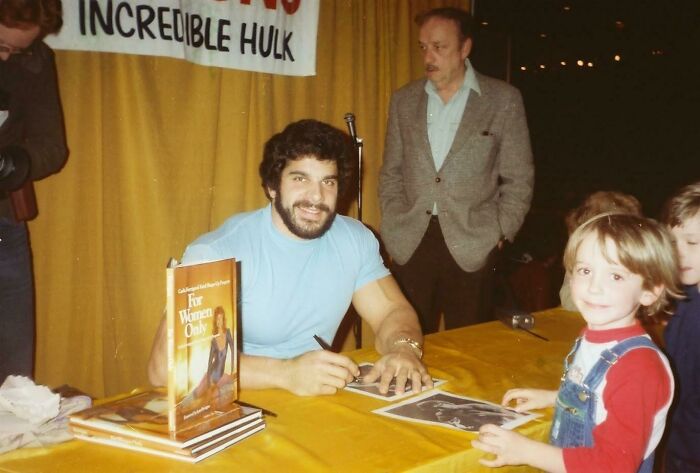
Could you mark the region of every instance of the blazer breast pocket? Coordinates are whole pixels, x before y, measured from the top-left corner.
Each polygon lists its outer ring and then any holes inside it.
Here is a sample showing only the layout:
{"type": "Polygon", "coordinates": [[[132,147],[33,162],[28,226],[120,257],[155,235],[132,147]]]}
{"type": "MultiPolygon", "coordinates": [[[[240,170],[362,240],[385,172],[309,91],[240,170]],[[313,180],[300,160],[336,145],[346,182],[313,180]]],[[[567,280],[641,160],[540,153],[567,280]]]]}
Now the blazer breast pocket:
{"type": "Polygon", "coordinates": [[[497,153],[498,145],[497,137],[489,131],[483,131],[467,142],[464,150],[461,151],[465,153],[467,159],[466,164],[466,169],[469,174],[476,175],[481,175],[490,171],[493,166],[494,159],[497,153]]]}

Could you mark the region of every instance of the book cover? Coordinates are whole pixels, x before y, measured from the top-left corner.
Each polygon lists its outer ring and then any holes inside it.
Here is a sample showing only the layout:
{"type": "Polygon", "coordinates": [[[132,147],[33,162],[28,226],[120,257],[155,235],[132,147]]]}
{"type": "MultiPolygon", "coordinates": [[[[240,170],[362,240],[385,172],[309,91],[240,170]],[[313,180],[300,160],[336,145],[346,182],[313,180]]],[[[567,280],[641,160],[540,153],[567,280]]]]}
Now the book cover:
{"type": "Polygon", "coordinates": [[[69,421],[72,426],[84,427],[107,432],[130,438],[152,441],[170,448],[186,448],[253,421],[262,417],[262,410],[234,404],[228,411],[216,411],[202,420],[178,431],[170,431],[168,424],[168,411],[167,392],[161,389],[138,392],[92,407],[69,416],[69,421]]]}
{"type": "Polygon", "coordinates": [[[168,390],[169,426],[172,431],[186,429],[216,413],[235,408],[234,402],[237,398],[237,366],[236,261],[231,259],[189,265],[173,265],[173,259],[167,269],[167,309],[168,365],[168,390]]]}
{"type": "Polygon", "coordinates": [[[140,452],[192,463],[198,462],[264,429],[265,425],[263,418],[259,418],[189,447],[181,448],[168,447],[148,439],[140,439],[75,425],[71,423],[71,431],[75,437],[86,441],[140,452]]]}

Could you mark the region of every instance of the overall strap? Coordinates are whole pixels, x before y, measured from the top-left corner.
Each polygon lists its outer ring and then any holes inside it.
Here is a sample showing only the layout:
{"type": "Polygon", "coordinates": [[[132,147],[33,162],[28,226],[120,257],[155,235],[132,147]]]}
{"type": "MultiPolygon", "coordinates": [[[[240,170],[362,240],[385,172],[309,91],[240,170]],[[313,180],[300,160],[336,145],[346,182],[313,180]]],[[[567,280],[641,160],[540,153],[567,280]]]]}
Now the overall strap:
{"type": "Polygon", "coordinates": [[[629,338],[617,344],[611,348],[605,350],[600,354],[600,358],[590,371],[583,383],[583,385],[594,391],[606,374],[609,368],[613,365],[623,356],[631,350],[639,348],[647,348],[659,351],[658,347],[646,336],[641,335],[629,338]]]}
{"type": "Polygon", "coordinates": [[[570,364],[570,363],[578,349],[580,345],[582,338],[580,335],[575,341],[573,347],[565,358],[564,363],[565,363],[564,368],[564,376],[561,378],[563,379],[568,371],[570,364]]]}

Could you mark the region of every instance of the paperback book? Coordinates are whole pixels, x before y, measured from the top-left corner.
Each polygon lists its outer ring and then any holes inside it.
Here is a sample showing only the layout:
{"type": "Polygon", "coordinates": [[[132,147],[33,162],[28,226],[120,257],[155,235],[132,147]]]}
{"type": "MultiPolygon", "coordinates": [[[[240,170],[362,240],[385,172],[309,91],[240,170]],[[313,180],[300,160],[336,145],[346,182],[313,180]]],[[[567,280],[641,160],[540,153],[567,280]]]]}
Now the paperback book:
{"type": "Polygon", "coordinates": [[[168,379],[167,388],[136,391],[70,416],[70,425],[77,437],[91,442],[114,446],[190,462],[197,462],[265,428],[261,409],[236,404],[238,389],[237,352],[237,277],[235,260],[230,259],[190,265],[179,265],[172,258],[166,271],[167,290],[166,316],[168,379]]]}
{"type": "Polygon", "coordinates": [[[168,393],[169,427],[173,432],[185,429],[219,412],[235,408],[238,385],[236,335],[237,331],[236,296],[236,263],[233,258],[192,265],[176,265],[172,259],[167,270],[167,301],[168,393]]]}
{"type": "Polygon", "coordinates": [[[140,438],[132,436],[125,436],[105,430],[94,429],[90,427],[70,423],[72,433],[76,438],[91,442],[155,455],[192,463],[196,463],[260,431],[265,428],[264,420],[260,417],[251,417],[251,420],[227,430],[222,431],[214,436],[205,439],[187,447],[173,447],[160,442],[152,438],[140,438]]]}
{"type": "Polygon", "coordinates": [[[187,448],[262,418],[262,410],[236,404],[225,412],[219,412],[198,423],[176,431],[171,431],[168,426],[168,404],[165,390],[157,389],[137,392],[87,409],[70,416],[69,421],[72,428],[84,428],[107,433],[127,439],[136,439],[151,442],[169,450],[187,448]]]}

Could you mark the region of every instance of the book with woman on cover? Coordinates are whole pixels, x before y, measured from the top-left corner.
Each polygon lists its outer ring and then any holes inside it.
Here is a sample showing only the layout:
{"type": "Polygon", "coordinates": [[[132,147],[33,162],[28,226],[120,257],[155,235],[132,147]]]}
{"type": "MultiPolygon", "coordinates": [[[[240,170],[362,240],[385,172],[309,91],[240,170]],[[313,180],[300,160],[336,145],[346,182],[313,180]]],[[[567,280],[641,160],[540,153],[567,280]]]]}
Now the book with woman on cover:
{"type": "Polygon", "coordinates": [[[234,258],[189,265],[177,265],[173,259],[169,262],[167,272],[167,299],[168,401],[170,430],[177,431],[208,418],[236,408],[238,374],[236,336],[237,329],[236,294],[237,282],[236,263],[234,258]]]}

